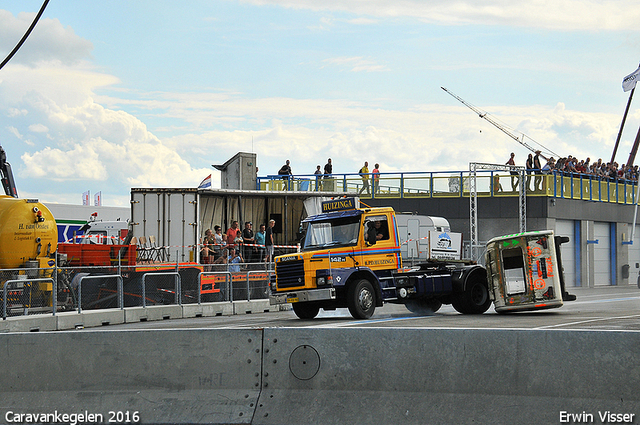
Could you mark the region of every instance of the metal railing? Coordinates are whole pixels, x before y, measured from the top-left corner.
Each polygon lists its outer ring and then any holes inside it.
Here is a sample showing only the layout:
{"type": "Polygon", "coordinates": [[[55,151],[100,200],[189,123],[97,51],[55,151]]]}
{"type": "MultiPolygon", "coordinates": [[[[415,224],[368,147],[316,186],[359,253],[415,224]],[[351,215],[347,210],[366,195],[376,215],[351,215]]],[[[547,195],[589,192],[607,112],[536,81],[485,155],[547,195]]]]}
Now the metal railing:
{"type": "Polygon", "coordinates": [[[115,278],[117,281],[117,285],[118,289],[116,294],[118,301],[118,308],[122,309],[124,306],[122,294],[123,283],[123,279],[121,275],[88,275],[80,277],[78,285],[78,298],[77,307],[78,313],[82,313],[82,283],[86,280],[109,279],[115,278]]]}
{"type": "Polygon", "coordinates": [[[136,267],[79,267],[29,268],[0,270],[0,287],[2,318],[21,315],[52,314],[62,311],[75,311],[79,314],[91,310],[134,307],[156,305],[181,305],[223,301],[268,299],[268,283],[273,270],[266,263],[243,263],[241,272],[229,272],[226,265],[215,265],[220,271],[205,270],[212,265],[194,263],[184,266],[172,266],[174,271],[163,269],[148,271],[148,265],[143,265],[144,271],[136,271],[136,267]],[[207,288],[203,295],[203,285],[207,288]],[[224,276],[223,280],[216,276],[224,276]]]}
{"type": "MultiPolygon", "coordinates": [[[[257,190],[310,192],[357,193],[362,199],[393,198],[437,198],[468,197],[470,193],[470,171],[439,171],[437,172],[416,172],[380,173],[378,178],[374,179],[372,174],[361,176],[355,173],[325,175],[296,175],[286,179],[275,174],[257,178],[257,190]]],[[[525,179],[527,196],[541,196],[582,200],[628,204],[636,204],[637,182],[623,179],[613,179],[586,174],[572,173],[567,174],[554,171],[550,173],[527,173],[525,179]]],[[[476,180],[476,189],[479,197],[519,197],[519,178],[503,171],[478,170],[476,180]]]]}
{"type": "MultiPolygon", "coordinates": [[[[141,280],[142,298],[142,306],[146,307],[147,294],[146,287],[146,281],[148,277],[156,277],[154,278],[165,276],[174,276],[174,294],[175,304],[182,305],[181,288],[181,277],[179,272],[164,272],[156,273],[150,272],[152,273],[144,273],[141,280]]],[[[157,285],[155,290],[158,290],[157,285]]],[[[161,287],[160,290],[164,290],[161,287]]]]}
{"type": "MultiPolygon", "coordinates": [[[[39,309],[46,308],[48,303],[46,297],[42,297],[43,293],[49,292],[53,293],[54,283],[53,278],[37,278],[33,279],[14,279],[5,281],[2,294],[2,316],[5,321],[7,317],[8,300],[10,287],[15,286],[13,289],[13,301],[12,305],[22,310],[24,316],[29,314],[29,309],[34,308],[39,309]],[[51,288],[42,289],[38,283],[44,283],[51,282],[51,288]],[[35,297],[34,292],[39,292],[35,297]]],[[[51,309],[53,312],[53,305],[51,309]]]]}

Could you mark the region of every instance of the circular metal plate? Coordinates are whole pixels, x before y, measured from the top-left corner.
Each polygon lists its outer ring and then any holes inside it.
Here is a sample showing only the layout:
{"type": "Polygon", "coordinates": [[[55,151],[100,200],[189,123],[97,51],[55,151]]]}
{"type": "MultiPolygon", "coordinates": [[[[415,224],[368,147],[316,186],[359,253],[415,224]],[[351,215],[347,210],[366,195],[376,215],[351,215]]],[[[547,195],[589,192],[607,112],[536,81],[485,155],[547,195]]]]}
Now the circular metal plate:
{"type": "Polygon", "coordinates": [[[314,377],[318,372],[320,365],[320,358],[318,352],[312,347],[308,345],[301,345],[294,349],[290,356],[289,366],[292,374],[297,378],[301,380],[308,380],[314,377]]]}

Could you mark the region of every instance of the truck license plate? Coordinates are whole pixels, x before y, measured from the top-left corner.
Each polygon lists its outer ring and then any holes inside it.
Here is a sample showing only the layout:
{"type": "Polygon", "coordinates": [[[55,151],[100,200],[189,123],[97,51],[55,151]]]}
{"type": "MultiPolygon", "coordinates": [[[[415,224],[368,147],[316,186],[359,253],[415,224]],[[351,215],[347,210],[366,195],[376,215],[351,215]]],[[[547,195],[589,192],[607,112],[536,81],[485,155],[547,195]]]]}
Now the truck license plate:
{"type": "Polygon", "coordinates": [[[289,303],[294,303],[299,301],[298,297],[289,297],[291,298],[287,298],[286,302],[289,303]]]}

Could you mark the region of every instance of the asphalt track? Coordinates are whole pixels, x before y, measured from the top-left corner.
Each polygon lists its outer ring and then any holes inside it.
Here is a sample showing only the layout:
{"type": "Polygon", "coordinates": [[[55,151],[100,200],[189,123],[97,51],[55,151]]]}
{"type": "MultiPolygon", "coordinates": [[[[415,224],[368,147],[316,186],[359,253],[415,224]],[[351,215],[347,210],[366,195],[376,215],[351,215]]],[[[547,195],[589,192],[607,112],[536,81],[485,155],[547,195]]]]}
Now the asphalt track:
{"type": "Polygon", "coordinates": [[[545,329],[623,331],[640,331],[640,289],[634,285],[623,286],[597,286],[593,288],[570,288],[569,292],[577,296],[577,300],[569,302],[557,309],[507,314],[497,314],[492,307],[483,315],[464,315],[457,312],[449,305],[445,305],[435,314],[428,316],[418,316],[411,313],[402,305],[389,304],[377,309],[373,317],[367,320],[354,320],[346,308],[333,311],[323,311],[313,320],[299,320],[292,311],[286,311],[228,316],[205,317],[121,324],[91,329],[95,331],[149,329],[184,329],[211,328],[230,329],[299,328],[397,328],[420,329],[545,329]]]}

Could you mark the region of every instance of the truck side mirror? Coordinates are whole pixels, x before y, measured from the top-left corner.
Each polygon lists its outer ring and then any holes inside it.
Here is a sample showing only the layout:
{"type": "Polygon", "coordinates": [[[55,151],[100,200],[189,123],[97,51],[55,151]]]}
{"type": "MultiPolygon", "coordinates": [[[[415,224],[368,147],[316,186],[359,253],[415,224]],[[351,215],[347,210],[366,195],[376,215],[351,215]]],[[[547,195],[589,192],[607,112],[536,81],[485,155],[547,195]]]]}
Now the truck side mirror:
{"type": "Polygon", "coordinates": [[[369,245],[373,245],[376,244],[377,240],[377,233],[375,229],[374,224],[373,222],[368,222],[367,225],[368,229],[367,230],[366,241],[369,245]]]}

